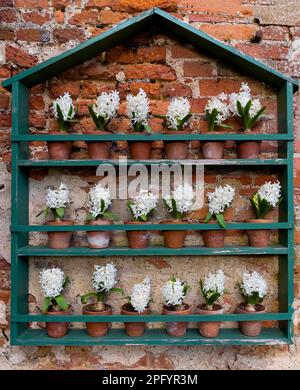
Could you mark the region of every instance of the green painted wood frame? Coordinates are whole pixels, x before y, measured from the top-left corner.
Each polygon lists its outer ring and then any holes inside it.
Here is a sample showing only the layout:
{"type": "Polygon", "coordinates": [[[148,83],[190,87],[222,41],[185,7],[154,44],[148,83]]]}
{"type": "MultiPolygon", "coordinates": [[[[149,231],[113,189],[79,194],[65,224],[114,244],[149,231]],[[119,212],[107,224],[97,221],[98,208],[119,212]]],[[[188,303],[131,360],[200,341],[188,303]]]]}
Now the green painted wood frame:
{"type": "MultiPolygon", "coordinates": [[[[265,249],[266,252],[247,247],[243,249],[236,247],[228,253],[240,254],[239,249],[245,254],[275,254],[279,256],[279,313],[271,313],[260,315],[260,319],[279,321],[280,329],[264,329],[262,336],[254,339],[247,338],[233,329],[223,329],[220,338],[207,341],[195,336],[195,330],[191,329],[186,337],[180,340],[170,339],[161,330],[151,329],[147,335],[134,343],[147,344],[172,344],[183,345],[213,343],[238,344],[273,344],[293,342],[293,268],[294,264],[293,243],[294,228],[293,213],[293,93],[298,87],[297,82],[203,33],[159,9],[153,9],[124,22],[98,37],[86,42],[71,50],[19,74],[4,82],[3,86],[12,91],[12,188],[11,243],[11,344],[22,345],[87,345],[100,344],[104,345],[133,343],[124,333],[116,329],[103,340],[91,340],[83,330],[72,330],[66,338],[50,341],[43,330],[28,330],[28,321],[54,321],[44,315],[28,315],[28,268],[29,256],[58,255],[47,248],[28,248],[28,236],[31,231],[48,231],[53,229],[45,226],[28,226],[28,171],[23,168],[38,166],[52,166],[77,165],[73,162],[58,161],[32,162],[28,159],[28,142],[35,140],[54,140],[56,136],[44,135],[28,135],[29,95],[28,88],[86,59],[93,57],[97,50],[113,46],[121,40],[151,26],[154,22],[162,25],[167,31],[171,31],[197,48],[214,55],[217,50],[219,58],[230,62],[248,74],[275,87],[278,92],[278,134],[259,134],[255,139],[279,141],[279,160],[231,161],[232,166],[263,165],[276,166],[283,189],[283,200],[280,205],[279,223],[259,225],[268,229],[279,229],[279,245],[265,249]]],[[[171,136],[176,139],[237,140],[247,139],[248,135],[242,134],[192,134],[171,136]]],[[[116,134],[107,136],[111,140],[131,139],[142,140],[164,140],[165,135],[153,135],[149,136],[116,134]]],[[[153,224],[134,228],[152,230],[177,230],[178,226],[153,224]]],[[[135,321],[167,322],[175,319],[153,314],[147,319],[138,317],[135,321]]],[[[74,252],[63,251],[64,256],[88,255],[92,252],[86,248],[70,248],[74,252]]],[[[244,316],[233,314],[225,314],[210,320],[234,321],[243,320],[244,316]]],[[[189,230],[219,229],[218,225],[186,224],[189,230]]],[[[70,134],[62,137],[71,140],[87,140],[98,139],[97,136],[70,134]]],[[[219,255],[216,252],[198,248],[192,249],[190,254],[205,255],[219,255]]],[[[241,224],[228,224],[228,229],[254,229],[256,225],[241,224]]],[[[84,322],[92,320],[82,316],[72,315],[61,319],[84,322]]],[[[130,230],[130,225],[112,225],[107,230],[113,229],[130,230]]],[[[89,226],[71,226],[69,231],[90,230],[89,226]]],[[[106,320],[124,322],[125,316],[114,315],[106,320]]],[[[196,315],[183,318],[179,317],[183,321],[201,320],[196,315]]],[[[169,248],[150,248],[157,254],[169,248]]],[[[78,165],[95,166],[94,162],[84,161],[78,165]]],[[[102,254],[109,257],[115,248],[111,248],[102,254]]],[[[216,165],[230,164],[225,160],[212,163],[216,165]]],[[[128,249],[128,255],[134,253],[128,249]]],[[[133,321],[131,316],[126,321],[133,321]]],[[[181,253],[190,249],[184,248],[181,253]]],[[[255,320],[255,314],[250,319],[255,320]]],[[[107,229],[102,225],[101,230],[107,229]]],[[[140,255],[149,255],[145,252],[140,255]]]]}

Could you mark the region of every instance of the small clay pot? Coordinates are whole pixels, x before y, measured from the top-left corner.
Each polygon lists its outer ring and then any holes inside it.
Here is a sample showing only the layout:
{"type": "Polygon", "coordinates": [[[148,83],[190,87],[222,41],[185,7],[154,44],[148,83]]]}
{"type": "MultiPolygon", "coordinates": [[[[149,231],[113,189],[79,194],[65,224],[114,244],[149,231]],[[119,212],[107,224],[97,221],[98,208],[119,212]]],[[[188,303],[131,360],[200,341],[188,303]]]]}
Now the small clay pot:
{"type": "MultiPolygon", "coordinates": [[[[47,143],[50,160],[65,160],[69,159],[71,151],[72,146],[72,142],[70,141],[48,141],[47,143]]],[[[59,135],[65,135],[65,133],[61,131],[60,132],[56,131],[53,131],[48,134],[59,135]]]]}
{"type": "MultiPolygon", "coordinates": [[[[188,322],[166,322],[166,329],[167,333],[171,336],[177,337],[181,337],[185,335],[188,324],[188,322]]],[[[167,315],[190,315],[192,311],[189,305],[187,304],[181,304],[184,308],[181,310],[170,310],[170,308],[164,305],[162,314],[167,315]]]]}
{"type": "MultiPolygon", "coordinates": [[[[249,245],[255,247],[267,247],[269,244],[271,232],[271,230],[263,229],[256,229],[254,230],[247,230],[249,245]]],[[[273,220],[261,219],[248,219],[244,222],[251,223],[271,223],[272,221],[273,220]]]]}
{"type": "MultiPolygon", "coordinates": [[[[88,231],[86,232],[87,236],[87,239],[89,248],[96,249],[108,248],[110,240],[111,236],[111,232],[109,231],[88,231]]],[[[111,224],[111,222],[106,220],[98,219],[89,222],[89,225],[97,226],[102,225],[107,225],[111,224]]]]}
{"type": "MultiPolygon", "coordinates": [[[[112,146],[112,142],[110,141],[87,141],[88,154],[90,158],[91,159],[96,160],[109,159],[110,157],[110,153],[112,146]]],[[[112,134],[110,132],[100,131],[88,131],[87,134],[96,135],[108,135],[112,134]]]]}
{"type": "MultiPolygon", "coordinates": [[[[260,335],[262,327],[262,321],[239,321],[239,326],[242,333],[247,336],[251,337],[255,337],[259,335],[260,335]]],[[[245,310],[246,304],[244,303],[240,303],[237,309],[237,314],[262,314],[266,312],[266,310],[264,306],[259,304],[255,305],[255,311],[253,311],[245,310]]]]}
{"type": "MultiPolygon", "coordinates": [[[[237,149],[238,157],[241,158],[245,158],[254,159],[258,158],[260,154],[261,142],[259,141],[240,141],[238,142],[237,143],[237,149]]],[[[255,135],[252,136],[255,137],[255,135]]]]}
{"type": "MultiPolygon", "coordinates": [[[[163,233],[165,246],[168,248],[180,248],[184,247],[184,243],[187,232],[184,230],[172,230],[168,231],[164,230],[163,233]]],[[[162,224],[182,224],[186,223],[185,221],[181,220],[167,220],[159,222],[162,224]]]]}
{"type": "MultiPolygon", "coordinates": [[[[199,322],[198,325],[200,335],[204,337],[211,338],[217,337],[219,334],[221,322],[199,322]]],[[[213,310],[207,310],[205,304],[202,304],[197,306],[195,310],[195,314],[206,315],[214,315],[223,314],[223,308],[218,304],[214,304],[213,306],[213,310]]]]}
{"type": "Polygon", "coordinates": [[[223,230],[203,230],[202,233],[203,238],[205,247],[213,248],[217,248],[224,247],[224,244],[226,232],[223,228],[223,230]]]}
{"type": "MultiPolygon", "coordinates": [[[[146,324],[143,322],[126,322],[124,323],[125,327],[125,330],[127,335],[131,337],[138,337],[143,335],[145,331],[146,324]]],[[[121,308],[121,314],[124,315],[130,315],[137,316],[148,315],[151,313],[150,312],[149,308],[147,308],[142,312],[138,312],[134,311],[131,305],[127,303],[128,304],[124,304],[121,308]]]]}
{"type": "MultiPolygon", "coordinates": [[[[126,231],[127,238],[128,242],[128,247],[131,248],[135,249],[146,248],[148,245],[149,236],[149,232],[145,230],[139,230],[141,231],[135,230],[137,231],[126,231]]],[[[123,223],[128,224],[140,224],[145,222],[135,221],[126,221],[123,223]]]]}
{"type": "MultiPolygon", "coordinates": [[[[86,326],[89,336],[94,337],[100,337],[105,336],[108,331],[109,328],[111,323],[107,322],[86,322],[86,326]]],[[[86,315],[112,315],[112,308],[109,304],[105,304],[105,309],[101,311],[97,311],[93,310],[93,306],[92,304],[88,304],[88,305],[83,306],[83,314],[86,315]]]]}
{"type": "Polygon", "coordinates": [[[148,160],[151,158],[152,146],[152,142],[142,142],[136,141],[138,142],[129,142],[129,147],[130,155],[131,159],[138,160],[148,160]]]}
{"type": "MultiPolygon", "coordinates": [[[[68,333],[69,323],[67,322],[46,322],[46,329],[48,337],[55,338],[59,338],[63,337],[68,333]]],[[[51,316],[66,315],[70,313],[68,311],[64,311],[60,310],[62,311],[47,311],[46,314],[47,316],[51,316]]]]}
{"type": "MultiPolygon", "coordinates": [[[[166,158],[172,160],[182,160],[187,158],[188,148],[188,142],[186,141],[164,141],[165,146],[164,146],[166,158]]],[[[174,134],[179,135],[183,134],[187,134],[190,132],[184,131],[165,131],[165,134],[173,135],[174,134]]]]}
{"type": "MultiPolygon", "coordinates": [[[[61,231],[59,232],[47,232],[48,236],[48,247],[54,249],[65,249],[70,247],[70,244],[72,236],[72,232],[65,231],[61,231]]],[[[72,220],[53,220],[47,222],[46,225],[52,226],[73,225],[74,225],[74,221],[72,220]]]]}
{"type": "Polygon", "coordinates": [[[224,153],[224,142],[218,141],[209,141],[205,142],[201,142],[203,157],[206,159],[223,159],[224,153]]]}

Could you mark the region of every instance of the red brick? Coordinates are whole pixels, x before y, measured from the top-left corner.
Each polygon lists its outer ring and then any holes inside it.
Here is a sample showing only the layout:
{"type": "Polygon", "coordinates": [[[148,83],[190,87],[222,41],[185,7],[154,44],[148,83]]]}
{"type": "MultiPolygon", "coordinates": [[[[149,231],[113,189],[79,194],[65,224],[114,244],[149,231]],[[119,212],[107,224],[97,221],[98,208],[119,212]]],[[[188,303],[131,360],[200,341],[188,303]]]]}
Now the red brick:
{"type": "Polygon", "coordinates": [[[296,140],[295,142],[294,140],[294,152],[296,153],[300,153],[300,140],[296,140]]]}
{"type": "Polygon", "coordinates": [[[131,93],[135,95],[138,93],[140,88],[142,88],[150,98],[154,98],[159,99],[160,97],[160,84],[158,83],[147,83],[139,82],[133,83],[135,82],[131,83],[130,82],[129,88],[131,93]]]}
{"type": "Polygon", "coordinates": [[[24,29],[22,28],[17,31],[17,39],[21,41],[38,42],[48,42],[50,39],[50,35],[48,31],[35,29],[24,29]]]}
{"type": "Polygon", "coordinates": [[[98,8],[109,7],[114,4],[114,0],[88,0],[88,2],[85,6],[85,8],[98,8]]]}
{"type": "Polygon", "coordinates": [[[13,29],[5,28],[1,28],[0,31],[0,40],[14,40],[15,36],[15,31],[13,29]]]}
{"type": "Polygon", "coordinates": [[[25,8],[29,9],[33,8],[46,9],[48,8],[48,0],[15,0],[15,6],[18,8],[25,8]]]}
{"type": "Polygon", "coordinates": [[[191,47],[188,47],[179,45],[175,45],[171,47],[171,56],[174,58],[197,58],[199,55],[195,49],[191,47]]]}
{"type": "Polygon", "coordinates": [[[0,7],[13,7],[13,0],[0,0],[0,7]]]}
{"type": "Polygon", "coordinates": [[[45,108],[45,104],[42,96],[40,95],[32,95],[34,96],[30,96],[30,108],[34,110],[44,110],[45,108]]]}
{"type": "Polygon", "coordinates": [[[93,25],[97,25],[99,21],[99,14],[97,11],[89,10],[85,10],[73,15],[69,21],[69,24],[79,26],[86,24],[93,25]]]}
{"type": "Polygon", "coordinates": [[[212,77],[213,75],[214,68],[212,64],[213,63],[196,61],[194,62],[184,62],[183,66],[184,76],[187,77],[212,77]]]}
{"type": "Polygon", "coordinates": [[[168,66],[164,65],[156,64],[140,64],[136,65],[124,65],[124,72],[127,79],[137,79],[164,80],[171,81],[176,79],[176,75],[174,70],[168,66]]]}
{"type": "Polygon", "coordinates": [[[49,13],[45,13],[44,15],[41,13],[36,11],[32,11],[32,12],[22,14],[22,19],[23,17],[24,22],[29,23],[29,22],[34,24],[41,25],[42,25],[50,21],[50,17],[49,13]]]}
{"type": "Polygon", "coordinates": [[[35,113],[30,113],[29,118],[29,122],[31,127],[32,126],[36,128],[44,128],[46,124],[46,116],[43,112],[43,114],[35,113]]]}
{"type": "Polygon", "coordinates": [[[85,98],[96,98],[97,94],[97,86],[94,82],[86,80],[82,82],[81,89],[81,96],[85,98]]]}
{"type": "Polygon", "coordinates": [[[115,75],[117,74],[120,69],[118,65],[114,66],[105,66],[100,63],[94,62],[92,62],[86,66],[85,71],[84,69],[85,74],[91,78],[96,79],[115,79],[115,75]]]}
{"type": "Polygon", "coordinates": [[[111,2],[111,7],[113,10],[120,11],[126,11],[130,12],[135,11],[141,11],[156,7],[170,11],[175,11],[177,8],[177,1],[175,0],[116,0],[111,2]]]}
{"type": "Polygon", "coordinates": [[[230,24],[203,24],[198,28],[203,31],[212,36],[220,40],[226,41],[235,40],[250,40],[254,35],[257,30],[258,29],[256,25],[231,24],[230,24]]]}
{"type": "Polygon", "coordinates": [[[272,177],[274,176],[266,175],[257,175],[256,177],[255,175],[254,184],[256,186],[260,186],[267,182],[271,181],[272,182],[276,182],[277,180],[277,178],[272,177]]]}
{"type": "Polygon", "coordinates": [[[104,10],[100,11],[100,22],[105,25],[116,24],[123,20],[128,18],[129,17],[128,13],[124,12],[114,12],[110,10],[104,10]]]}
{"type": "Polygon", "coordinates": [[[294,158],[294,183],[295,187],[300,187],[300,158],[294,158]]]}
{"type": "Polygon", "coordinates": [[[77,97],[80,91],[80,83],[78,80],[77,82],[73,81],[71,82],[62,83],[60,82],[52,82],[49,86],[49,91],[51,96],[53,97],[57,97],[63,95],[64,92],[69,92],[72,97],[77,97]]]}
{"type": "Polygon", "coordinates": [[[0,78],[7,78],[11,76],[10,68],[6,65],[2,65],[1,67],[0,65],[0,78]]]}
{"type": "Polygon", "coordinates": [[[83,41],[85,38],[84,31],[80,29],[76,28],[61,28],[57,29],[54,29],[53,35],[57,40],[60,43],[65,43],[70,41],[71,40],[76,40],[83,41]]]}
{"type": "Polygon", "coordinates": [[[16,11],[14,9],[10,9],[8,8],[6,9],[2,9],[0,13],[0,23],[4,23],[3,22],[7,23],[11,23],[15,21],[16,21],[16,11]]]}
{"type": "Polygon", "coordinates": [[[180,0],[180,7],[182,11],[188,11],[189,13],[194,12],[202,12],[200,13],[208,12],[213,14],[216,13],[234,15],[241,11],[241,0],[216,0],[212,1],[202,0],[180,0]]]}
{"type": "Polygon", "coordinates": [[[10,290],[8,289],[0,289],[0,300],[4,302],[6,305],[9,301],[10,297],[10,290]]]}
{"type": "Polygon", "coordinates": [[[71,2],[71,0],[52,0],[52,6],[56,9],[65,9],[71,2]]]}
{"type": "Polygon", "coordinates": [[[195,114],[203,114],[205,106],[206,106],[208,99],[204,98],[191,98],[189,100],[191,107],[191,112],[195,114]]]}
{"type": "Polygon", "coordinates": [[[11,127],[12,122],[11,121],[11,115],[9,112],[8,114],[6,113],[0,112],[0,127],[3,128],[11,127]]]}
{"type": "Polygon", "coordinates": [[[153,115],[166,115],[168,109],[169,103],[168,101],[166,101],[154,100],[150,102],[150,110],[153,115]]]}
{"type": "Polygon", "coordinates": [[[166,48],[164,47],[154,46],[152,47],[142,47],[137,49],[137,53],[136,56],[137,62],[162,62],[165,60],[166,54],[166,48]]]}
{"type": "Polygon", "coordinates": [[[195,22],[214,23],[218,23],[227,22],[228,20],[228,16],[224,16],[216,14],[190,14],[189,16],[188,14],[189,20],[189,22],[195,22]]]}
{"type": "Polygon", "coordinates": [[[271,59],[286,59],[288,54],[289,49],[287,46],[277,45],[265,44],[261,44],[241,43],[236,45],[236,48],[249,55],[256,58],[271,59]]]}
{"type": "Polygon", "coordinates": [[[116,46],[106,52],[106,61],[111,63],[130,64],[136,62],[136,52],[132,49],[122,46],[116,46]]]}
{"type": "Polygon", "coordinates": [[[64,17],[65,15],[63,11],[59,10],[57,12],[56,10],[54,14],[56,22],[59,24],[63,24],[64,22],[64,17]]]}
{"type": "Polygon", "coordinates": [[[34,66],[37,62],[37,57],[34,56],[29,54],[25,51],[9,45],[7,45],[5,49],[6,56],[6,60],[9,61],[13,62],[13,63],[22,67],[28,68],[34,66]]]}
{"type": "Polygon", "coordinates": [[[163,88],[163,92],[164,96],[169,97],[190,97],[192,96],[192,92],[191,88],[187,85],[176,82],[172,82],[174,83],[169,83],[164,85],[163,88]]]}
{"type": "Polygon", "coordinates": [[[286,41],[287,37],[288,37],[289,31],[288,27],[282,26],[275,26],[269,25],[271,26],[265,26],[262,28],[263,34],[263,39],[266,40],[285,41],[286,41]]]}
{"type": "Polygon", "coordinates": [[[106,59],[108,62],[124,64],[140,63],[149,62],[147,63],[154,62],[159,63],[165,61],[166,51],[165,47],[143,47],[136,50],[122,46],[117,46],[112,49],[108,50],[106,54],[106,59]]]}
{"type": "Polygon", "coordinates": [[[0,94],[0,109],[8,109],[9,107],[10,100],[10,96],[5,94],[0,94]]]}
{"type": "Polygon", "coordinates": [[[295,243],[296,245],[300,245],[300,230],[296,229],[295,229],[294,233],[294,237],[295,243]]]}
{"type": "Polygon", "coordinates": [[[225,93],[238,92],[240,88],[242,82],[247,81],[251,89],[251,93],[254,95],[258,95],[264,92],[264,88],[261,83],[243,78],[236,78],[232,79],[228,78],[217,79],[208,79],[200,80],[199,84],[200,92],[201,96],[215,96],[223,92],[225,93]]]}

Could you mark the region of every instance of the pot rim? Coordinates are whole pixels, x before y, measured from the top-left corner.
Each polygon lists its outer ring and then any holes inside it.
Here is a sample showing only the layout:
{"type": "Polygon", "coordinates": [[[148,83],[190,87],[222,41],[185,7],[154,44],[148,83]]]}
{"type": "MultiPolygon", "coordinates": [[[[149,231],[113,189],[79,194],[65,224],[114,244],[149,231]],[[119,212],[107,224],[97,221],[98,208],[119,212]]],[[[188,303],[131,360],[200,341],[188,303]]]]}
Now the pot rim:
{"type": "Polygon", "coordinates": [[[45,221],[45,225],[74,225],[75,221],[76,220],[61,220],[57,221],[55,220],[51,220],[46,222],[45,221]]]}
{"type": "Polygon", "coordinates": [[[206,306],[206,304],[204,303],[200,303],[202,304],[197,305],[195,309],[195,312],[200,311],[204,311],[208,313],[209,314],[218,314],[224,310],[223,306],[219,304],[213,304],[213,308],[214,306],[218,306],[218,308],[213,310],[208,310],[202,307],[206,306]]]}
{"type": "Polygon", "coordinates": [[[92,220],[87,223],[87,225],[105,225],[112,224],[112,221],[107,220],[103,219],[97,219],[99,220],[95,219],[97,220],[92,220]]]}
{"type": "Polygon", "coordinates": [[[255,307],[259,306],[260,308],[261,306],[261,310],[256,310],[252,312],[252,311],[245,310],[242,306],[245,306],[246,304],[247,303],[243,302],[238,305],[237,310],[241,310],[242,311],[246,313],[244,314],[257,314],[266,312],[266,307],[264,305],[260,304],[256,304],[255,307]]]}
{"type": "Polygon", "coordinates": [[[105,303],[105,310],[99,311],[95,311],[87,310],[87,307],[89,307],[93,305],[94,304],[89,304],[85,305],[82,307],[82,311],[84,315],[111,315],[112,313],[112,306],[108,304],[105,303]]]}
{"type": "Polygon", "coordinates": [[[185,219],[167,219],[159,221],[160,224],[185,224],[189,222],[185,219]]]}
{"type": "Polygon", "coordinates": [[[149,221],[145,222],[141,221],[124,221],[124,224],[150,224],[150,223],[149,221]]]}
{"type": "Polygon", "coordinates": [[[128,315],[137,315],[135,316],[144,315],[149,315],[151,311],[150,310],[148,306],[143,312],[141,312],[133,311],[124,309],[124,307],[128,305],[128,303],[126,303],[122,305],[121,310],[121,314],[128,315]]]}
{"type": "Polygon", "coordinates": [[[246,221],[244,222],[249,223],[272,223],[275,221],[271,219],[258,218],[260,219],[254,218],[249,218],[244,220],[246,221]]]}
{"type": "MultiPolygon", "coordinates": [[[[167,311],[166,312],[171,315],[188,315],[190,314],[192,310],[190,305],[186,303],[182,303],[183,306],[184,304],[186,308],[183,310],[176,311],[172,310],[168,310],[167,306],[165,305],[163,305],[163,311],[167,311]]],[[[163,314],[165,314],[164,312],[163,314]]]]}

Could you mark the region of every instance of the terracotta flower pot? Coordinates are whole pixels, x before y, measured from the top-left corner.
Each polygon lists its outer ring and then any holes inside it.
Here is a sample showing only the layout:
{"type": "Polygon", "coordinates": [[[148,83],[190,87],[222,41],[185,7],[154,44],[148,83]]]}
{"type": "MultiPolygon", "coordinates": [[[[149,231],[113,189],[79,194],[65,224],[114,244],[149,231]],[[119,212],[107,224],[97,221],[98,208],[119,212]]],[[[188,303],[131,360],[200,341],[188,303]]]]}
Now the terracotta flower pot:
{"type": "MultiPolygon", "coordinates": [[[[171,336],[178,337],[184,336],[185,335],[188,324],[188,322],[166,322],[166,329],[167,333],[171,336]]],[[[183,304],[184,308],[183,310],[177,310],[179,311],[171,310],[167,307],[164,304],[163,309],[163,313],[161,314],[168,315],[190,315],[192,311],[189,305],[187,304],[183,304]]]]}
{"type": "MultiPolygon", "coordinates": [[[[109,231],[88,231],[86,233],[87,235],[87,239],[89,248],[98,249],[107,248],[109,245],[110,240],[111,236],[111,232],[109,231]]],[[[98,219],[89,222],[89,225],[97,226],[102,225],[107,225],[111,224],[111,222],[106,220],[98,219]]]]}
{"type": "MultiPolygon", "coordinates": [[[[110,141],[87,141],[88,154],[89,154],[90,159],[96,160],[109,159],[110,157],[110,153],[112,146],[112,142],[110,141]]],[[[88,131],[87,134],[100,135],[108,135],[112,134],[110,132],[100,131],[88,131]]]]}
{"type": "MultiPolygon", "coordinates": [[[[164,241],[166,247],[169,248],[180,248],[184,247],[184,243],[187,232],[184,230],[172,230],[168,231],[163,231],[164,241]]],[[[159,223],[166,224],[182,224],[186,223],[185,221],[181,220],[164,220],[166,221],[162,221],[159,223]]]]}
{"type": "MultiPolygon", "coordinates": [[[[204,337],[211,338],[217,337],[219,334],[221,322],[199,322],[198,325],[200,335],[204,337]]],[[[214,304],[213,306],[213,310],[209,310],[205,309],[206,305],[202,304],[197,306],[195,310],[195,314],[206,315],[214,315],[223,314],[223,308],[218,304],[214,304]]]]}
{"type": "MultiPolygon", "coordinates": [[[[254,337],[258,336],[261,332],[262,325],[262,321],[240,321],[239,324],[240,329],[243,334],[247,336],[254,337]]],[[[249,315],[254,314],[262,314],[266,312],[266,310],[264,306],[259,304],[255,305],[255,311],[251,311],[245,310],[246,303],[242,303],[238,306],[237,310],[237,314],[245,314],[249,315]]]]}
{"type": "MultiPolygon", "coordinates": [[[[68,333],[69,323],[67,322],[46,322],[46,329],[48,337],[55,338],[59,338],[63,337],[68,333]]],[[[65,315],[69,314],[68,311],[64,311],[60,310],[62,311],[48,311],[46,312],[47,316],[52,316],[65,315]]]]}
{"type": "Polygon", "coordinates": [[[214,141],[209,141],[207,142],[201,142],[202,150],[203,155],[205,159],[222,159],[224,154],[224,142],[214,141]]]}
{"type": "MultiPolygon", "coordinates": [[[[240,158],[244,158],[255,159],[259,157],[260,152],[261,142],[259,141],[239,141],[241,142],[237,142],[237,149],[238,157],[240,158]]],[[[255,135],[252,136],[255,137],[255,135]]]]}
{"type": "MultiPolygon", "coordinates": [[[[146,324],[143,322],[126,322],[124,323],[125,327],[125,330],[127,335],[131,337],[138,337],[143,335],[145,331],[146,324]]],[[[121,314],[124,315],[130,315],[137,316],[148,315],[151,313],[150,312],[149,308],[147,308],[142,312],[139,313],[133,310],[133,308],[127,303],[128,304],[124,304],[121,308],[121,314]]]]}
{"type": "MultiPolygon", "coordinates": [[[[109,322],[86,322],[86,326],[89,336],[94,337],[100,337],[105,336],[108,331],[110,324],[109,322]]],[[[93,306],[92,304],[88,304],[88,305],[83,306],[83,314],[85,315],[89,315],[93,316],[98,315],[112,315],[112,308],[109,304],[105,304],[105,310],[99,311],[97,311],[93,310],[93,306]]]]}
{"type": "MultiPolygon", "coordinates": [[[[257,229],[253,230],[247,230],[249,245],[255,247],[265,247],[269,245],[271,230],[263,229],[257,229]]],[[[251,223],[271,223],[272,221],[273,220],[261,219],[248,219],[244,222],[251,223]]]]}
{"type": "MultiPolygon", "coordinates": [[[[144,248],[148,246],[148,244],[149,232],[144,230],[140,231],[136,230],[137,231],[126,231],[127,238],[128,242],[128,247],[131,248],[135,249],[144,248]]],[[[145,222],[135,221],[125,221],[125,224],[140,224],[145,222]]]]}
{"type": "MultiPolygon", "coordinates": [[[[72,146],[72,142],[70,141],[48,141],[47,143],[49,156],[51,160],[65,160],[69,159],[71,151],[72,146]]],[[[51,131],[53,132],[49,132],[49,134],[54,135],[64,135],[65,133],[61,131],[51,131]]]]}
{"type": "Polygon", "coordinates": [[[138,142],[129,142],[129,147],[130,155],[131,159],[138,160],[149,160],[151,156],[152,148],[152,142],[140,142],[136,141],[138,142]]]}
{"type": "MultiPolygon", "coordinates": [[[[164,141],[166,158],[170,159],[171,160],[182,160],[187,158],[188,148],[188,142],[186,141],[164,141]]],[[[165,134],[171,135],[175,134],[176,135],[188,134],[190,132],[184,131],[165,131],[165,134]]]]}
{"type": "MultiPolygon", "coordinates": [[[[48,232],[48,244],[49,248],[56,249],[65,249],[70,247],[70,244],[72,236],[72,232],[64,231],[60,231],[62,232],[48,232]]],[[[53,220],[47,222],[46,225],[52,226],[73,225],[74,225],[74,221],[72,220],[53,220]]]]}
{"type": "Polygon", "coordinates": [[[223,228],[223,230],[203,230],[202,233],[203,238],[205,246],[211,248],[217,248],[224,247],[224,244],[226,232],[223,228]]]}

